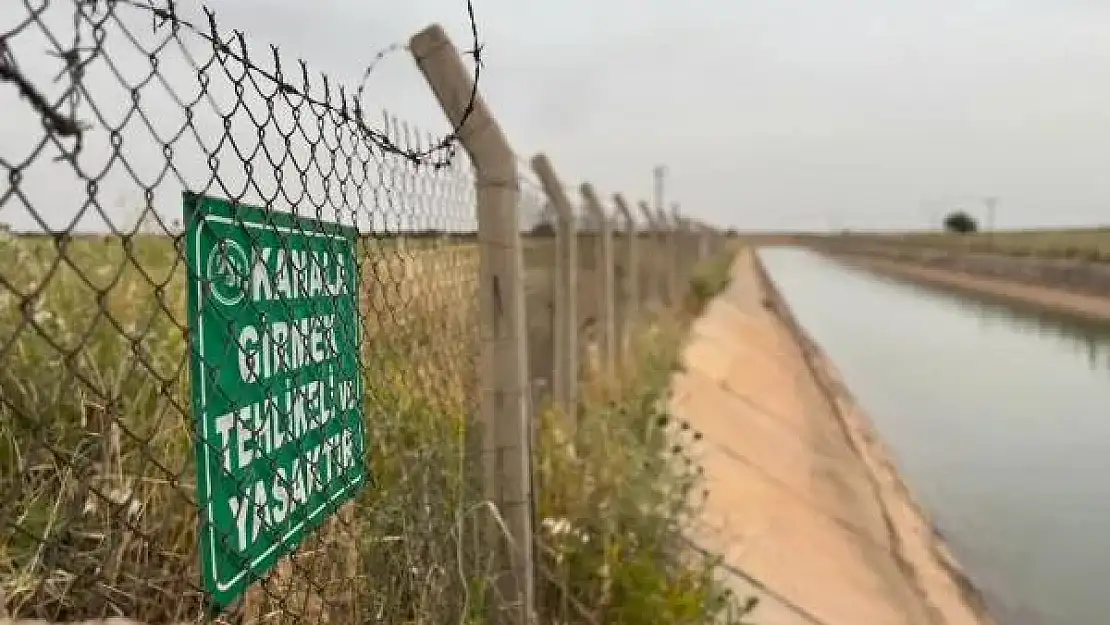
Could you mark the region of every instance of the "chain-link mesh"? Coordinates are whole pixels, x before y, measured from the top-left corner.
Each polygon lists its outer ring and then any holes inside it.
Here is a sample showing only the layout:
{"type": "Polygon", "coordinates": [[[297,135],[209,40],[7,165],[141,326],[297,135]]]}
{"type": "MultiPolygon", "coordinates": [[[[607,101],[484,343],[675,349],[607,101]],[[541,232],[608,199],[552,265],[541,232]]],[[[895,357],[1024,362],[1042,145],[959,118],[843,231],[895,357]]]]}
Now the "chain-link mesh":
{"type": "MultiPolygon", "coordinates": [[[[0,91],[0,166],[6,174],[0,186],[0,414],[0,615],[65,621],[121,615],[151,623],[244,619],[251,622],[479,622],[497,585],[493,555],[478,537],[494,519],[475,454],[479,350],[476,192],[471,166],[453,147],[388,114],[371,119],[361,100],[300,64],[284,63],[276,50],[250,50],[243,34],[220,31],[211,12],[186,20],[171,1],[159,8],[136,0],[19,1],[0,5],[0,91]],[[305,488],[330,497],[318,524],[271,566],[240,562],[250,587],[233,605],[215,605],[197,544],[243,551],[247,537],[291,537],[289,505],[307,502],[305,488]],[[255,383],[253,405],[229,412],[217,439],[204,430],[205,394],[231,402],[228,375],[255,383]],[[318,434],[313,448],[302,435],[329,427],[321,417],[358,408],[366,415],[355,444],[318,434]],[[213,471],[238,497],[231,527],[215,522],[213,471]],[[366,457],[365,486],[349,501],[328,484],[355,474],[350,456],[366,457]],[[351,379],[306,381],[299,368],[342,376],[349,365],[351,379]],[[231,238],[247,250],[240,257],[227,251],[231,238]],[[290,448],[305,464],[287,464],[290,448]],[[204,236],[225,241],[202,249],[204,236]],[[252,336],[242,319],[258,320],[252,336]]],[[[540,185],[524,174],[520,202],[534,435],[532,444],[537,596],[542,622],[646,622],[675,606],[689,606],[659,622],[688,622],[712,612],[706,603],[719,601],[709,564],[683,547],[681,532],[695,512],[697,473],[684,450],[689,433],[669,422],[664,400],[681,324],[662,315],[637,312],[660,291],[663,241],[653,234],[636,237],[640,262],[624,254],[628,223],[614,229],[615,294],[623,344],[634,356],[606,375],[597,364],[603,300],[600,224],[584,207],[576,207],[577,333],[582,390],[569,420],[550,404],[556,367],[558,220],[540,185]]]]}
{"type": "Polygon", "coordinates": [[[577,333],[579,341],[579,377],[583,376],[585,372],[596,367],[599,359],[598,350],[598,333],[600,320],[601,304],[598,300],[600,257],[598,249],[598,225],[579,193],[568,190],[568,196],[579,199],[575,204],[575,219],[577,226],[577,278],[576,282],[579,320],[577,333]]]}
{"type": "MultiPolygon", "coordinates": [[[[684,534],[693,526],[704,494],[698,487],[701,473],[689,448],[701,435],[673,421],[668,412],[668,380],[677,356],[683,319],[673,314],[645,313],[641,300],[647,287],[631,288],[629,283],[643,279],[658,289],[665,263],[630,264],[630,238],[642,257],[658,261],[663,248],[657,238],[630,237],[628,221],[611,221],[614,314],[626,316],[619,322],[624,350],[611,371],[603,365],[602,331],[604,310],[602,221],[615,213],[612,206],[602,201],[600,217],[588,207],[578,190],[563,189],[572,204],[575,251],[573,288],[577,296],[574,328],[581,384],[570,415],[563,413],[565,407],[540,396],[533,440],[536,581],[538,610],[548,623],[590,623],[704,622],[710,614],[735,624],[744,610],[727,611],[735,603],[723,592],[714,560],[690,549],[684,534]],[[634,292],[638,304],[628,305],[634,292]]],[[[533,381],[558,367],[556,351],[545,347],[568,339],[551,334],[562,295],[555,281],[559,253],[556,237],[568,236],[536,183],[525,177],[522,190],[526,272],[528,277],[529,346],[533,381]]],[[[680,257],[686,275],[697,259],[687,255],[680,257]]]]}
{"type": "Polygon", "coordinates": [[[631,344],[628,338],[633,328],[632,320],[639,314],[639,281],[640,268],[639,247],[636,243],[637,224],[614,210],[612,221],[613,274],[615,327],[615,347],[617,351],[617,362],[625,361],[631,353],[631,344]]]}
{"type": "MultiPolygon", "coordinates": [[[[0,244],[0,509],[0,615],[66,620],[122,615],[151,622],[196,621],[213,611],[200,584],[197,535],[211,529],[197,483],[191,386],[186,284],[201,279],[186,266],[182,192],[265,209],[266,224],[301,216],[352,228],[358,279],[354,316],[333,322],[361,336],[358,381],[364,391],[369,488],[314,532],[232,611],[254,619],[309,622],[449,622],[466,613],[474,581],[481,578],[486,556],[467,542],[464,520],[481,502],[464,455],[465,423],[475,411],[477,253],[474,187],[469,165],[461,158],[433,163],[413,156],[437,145],[429,136],[390,116],[371,121],[338,87],[273,53],[248,49],[242,35],[221,33],[212,19],[200,29],[167,10],[145,10],[139,2],[11,2],[1,7],[0,78],[16,88],[1,90],[0,218],[6,225],[0,244]]],[[[280,530],[274,511],[254,509],[254,534],[280,530]]],[[[300,231],[278,241],[277,248],[293,259],[305,222],[300,231]]],[[[289,402],[322,401],[298,386],[289,402]]],[[[246,438],[264,436],[258,421],[246,424],[246,438]]],[[[313,268],[298,264],[294,282],[313,275],[313,268]]],[[[258,446],[255,464],[275,461],[258,446]]],[[[306,479],[326,480],[316,464],[306,479]]],[[[283,362],[299,350],[273,352],[283,362]]]]}

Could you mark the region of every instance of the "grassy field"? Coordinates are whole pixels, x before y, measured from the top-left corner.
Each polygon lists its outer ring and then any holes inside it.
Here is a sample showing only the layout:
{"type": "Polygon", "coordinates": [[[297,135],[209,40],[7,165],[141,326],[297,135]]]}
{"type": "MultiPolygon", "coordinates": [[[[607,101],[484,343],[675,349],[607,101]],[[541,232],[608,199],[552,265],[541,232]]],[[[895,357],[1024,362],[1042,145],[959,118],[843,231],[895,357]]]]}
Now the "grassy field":
{"type": "MultiPolygon", "coordinates": [[[[0,615],[68,620],[116,614],[156,622],[194,619],[205,611],[195,548],[198,524],[187,361],[183,262],[172,240],[162,237],[49,239],[0,236],[0,547],[0,615]]],[[[361,300],[367,433],[373,482],[346,512],[313,537],[263,587],[252,610],[270,622],[350,623],[369,613],[386,623],[483,623],[481,597],[491,583],[489,554],[474,544],[473,523],[488,517],[466,452],[475,406],[477,338],[474,308],[478,258],[474,245],[410,246],[405,249],[364,244],[361,300]]],[[[662,408],[684,321],[666,318],[636,333],[637,359],[614,378],[587,377],[578,438],[559,431],[557,414],[543,412],[536,455],[543,622],[707,623],[732,603],[711,580],[712,562],[690,556],[681,546],[680,533],[694,518],[698,477],[685,452],[687,441],[662,408]]],[[[698,301],[721,285],[717,276],[698,287],[698,301]]]]}
{"type": "MultiPolygon", "coordinates": [[[[0,244],[0,347],[5,365],[0,372],[0,479],[5,527],[0,549],[0,593],[10,614],[65,619],[117,613],[158,622],[191,617],[203,611],[195,551],[197,520],[187,371],[184,266],[170,238],[78,239],[57,245],[49,240],[6,237],[0,244]]],[[[473,309],[472,250],[452,249],[435,256],[367,256],[362,273],[378,277],[363,298],[363,325],[373,339],[364,345],[366,384],[374,393],[366,398],[373,473],[381,487],[358,502],[357,527],[320,533],[304,550],[306,554],[326,554],[333,543],[358,544],[359,580],[375,580],[357,593],[364,600],[400,617],[414,609],[452,618],[461,581],[444,569],[432,576],[430,564],[454,562],[459,549],[452,539],[457,520],[443,511],[466,510],[469,496],[460,443],[464,421],[472,411],[474,333],[473,309]],[[406,275],[438,272],[442,279],[433,290],[406,275]],[[404,572],[426,563],[428,578],[419,583],[404,572]],[[453,341],[436,343],[432,338],[446,335],[453,341]],[[438,502],[433,510],[422,504],[430,498],[438,502]],[[401,550],[392,541],[404,536],[401,550]]],[[[301,611],[318,615],[326,604],[335,619],[351,606],[338,586],[343,577],[321,558],[305,555],[290,576],[302,582],[301,611]]]]}
{"type": "Polygon", "coordinates": [[[891,243],[906,247],[972,252],[999,253],[1008,255],[1079,259],[1097,261],[1110,260],[1110,228],[1092,228],[1088,229],[1003,231],[957,234],[937,232],[908,234],[874,235],[852,234],[842,238],[862,240],[872,243],[891,243]]]}

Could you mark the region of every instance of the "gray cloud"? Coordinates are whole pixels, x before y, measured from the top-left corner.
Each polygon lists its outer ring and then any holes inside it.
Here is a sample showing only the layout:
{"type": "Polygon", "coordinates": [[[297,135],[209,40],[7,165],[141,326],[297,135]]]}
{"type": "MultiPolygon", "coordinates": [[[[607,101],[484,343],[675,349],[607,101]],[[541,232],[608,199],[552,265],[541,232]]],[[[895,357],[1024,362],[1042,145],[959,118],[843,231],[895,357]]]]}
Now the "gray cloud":
{"type": "MultiPolygon", "coordinates": [[[[845,0],[834,3],[790,0],[762,3],[645,0],[540,2],[536,0],[475,0],[487,57],[482,89],[522,156],[546,150],[570,185],[588,177],[603,192],[621,191],[634,198],[650,195],[652,165],[664,161],[671,171],[669,193],[691,215],[742,228],[917,227],[958,198],[1001,196],[998,224],[1010,226],[1102,223],[1110,205],[1110,86],[1110,41],[1103,34],[1110,7],[1095,1],[1029,0],[845,0]]],[[[433,21],[444,23],[459,45],[468,45],[464,5],[458,0],[360,1],[222,0],[213,4],[225,26],[244,30],[260,52],[268,42],[351,85],[374,52],[433,21]]],[[[371,101],[431,131],[442,132],[446,125],[410,60],[403,52],[386,61],[370,82],[371,101]]],[[[0,140],[25,134],[25,115],[0,119],[0,140]]],[[[9,24],[20,2],[0,7],[0,24],[9,24]]],[[[16,107],[8,85],[0,85],[0,105],[16,107]]]]}

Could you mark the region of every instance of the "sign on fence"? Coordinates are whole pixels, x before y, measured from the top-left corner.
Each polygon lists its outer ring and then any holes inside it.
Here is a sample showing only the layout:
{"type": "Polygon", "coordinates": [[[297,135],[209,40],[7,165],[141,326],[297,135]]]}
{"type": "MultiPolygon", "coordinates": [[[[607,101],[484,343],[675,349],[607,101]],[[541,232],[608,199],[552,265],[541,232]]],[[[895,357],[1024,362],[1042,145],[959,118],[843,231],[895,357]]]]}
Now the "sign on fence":
{"type": "Polygon", "coordinates": [[[188,312],[200,519],[199,548],[205,586],[217,605],[226,607],[358,491],[364,481],[364,441],[355,229],[186,193],[184,201],[188,279],[188,312]]]}

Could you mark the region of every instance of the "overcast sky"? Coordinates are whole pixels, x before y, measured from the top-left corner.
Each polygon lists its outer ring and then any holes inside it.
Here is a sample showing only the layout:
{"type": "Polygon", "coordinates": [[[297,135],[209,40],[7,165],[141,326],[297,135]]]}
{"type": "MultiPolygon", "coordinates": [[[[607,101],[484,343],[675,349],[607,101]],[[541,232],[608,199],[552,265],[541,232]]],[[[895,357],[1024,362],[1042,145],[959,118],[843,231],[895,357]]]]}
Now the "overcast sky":
{"type": "MultiPolygon", "coordinates": [[[[652,166],[663,162],[669,169],[667,193],[687,214],[743,229],[920,227],[954,207],[983,212],[977,197],[998,196],[998,227],[1110,223],[1110,3],[1094,0],[688,0],[560,0],[474,0],[486,58],[481,88],[519,154],[548,153],[568,185],[589,179],[606,195],[619,190],[636,199],[650,198],[652,166]]],[[[257,48],[269,43],[346,83],[354,83],[374,52],[434,21],[442,23],[461,46],[469,44],[465,5],[459,0],[220,0],[210,3],[225,26],[245,30],[257,48]]],[[[369,101],[433,131],[445,129],[443,119],[406,52],[389,58],[372,77],[369,101]]]]}

